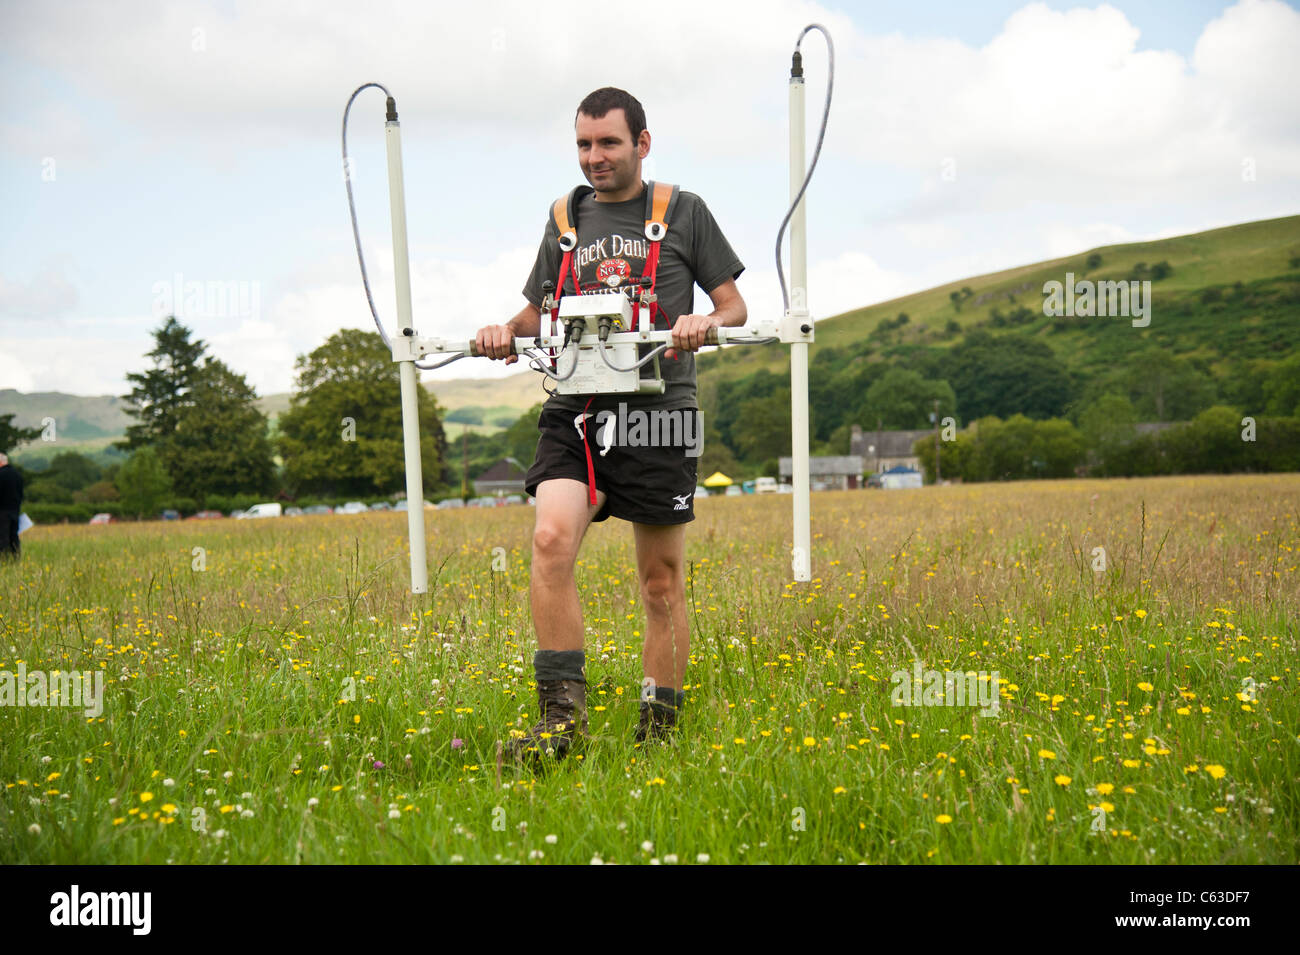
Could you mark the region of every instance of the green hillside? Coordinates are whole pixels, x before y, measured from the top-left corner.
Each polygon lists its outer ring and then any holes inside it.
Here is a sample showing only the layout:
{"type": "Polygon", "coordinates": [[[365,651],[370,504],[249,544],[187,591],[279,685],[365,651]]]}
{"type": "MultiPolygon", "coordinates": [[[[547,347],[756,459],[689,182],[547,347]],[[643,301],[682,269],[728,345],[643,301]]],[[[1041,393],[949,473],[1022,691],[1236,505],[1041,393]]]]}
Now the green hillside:
{"type": "MultiPolygon", "coordinates": [[[[1207,358],[1216,363],[1243,358],[1280,357],[1296,346],[1300,320],[1300,216],[1289,216],[1156,241],[1099,247],[1076,255],[955,281],[935,288],[819,320],[814,348],[859,347],[870,341],[875,359],[903,356],[916,347],[949,347],[971,328],[984,327],[996,332],[994,309],[1005,317],[1018,308],[1032,313],[1013,326],[1016,334],[1042,340],[1072,369],[1086,372],[1139,345],[1169,347],[1179,354],[1207,358]],[[1095,282],[1151,277],[1150,268],[1163,261],[1170,269],[1168,276],[1152,282],[1153,305],[1150,326],[1136,329],[1121,319],[1079,318],[1056,321],[1042,314],[1044,283],[1064,280],[1066,271],[1095,282]],[[895,321],[901,313],[909,317],[902,327],[880,328],[895,321]],[[971,290],[958,307],[950,296],[971,290]],[[1133,270],[1142,263],[1148,268],[1142,275],[1133,270]],[[1100,257],[1100,264],[1089,267],[1091,257],[1100,257]]],[[[789,358],[783,349],[739,348],[700,356],[699,366],[713,382],[750,375],[761,367],[784,374],[789,358]]]]}

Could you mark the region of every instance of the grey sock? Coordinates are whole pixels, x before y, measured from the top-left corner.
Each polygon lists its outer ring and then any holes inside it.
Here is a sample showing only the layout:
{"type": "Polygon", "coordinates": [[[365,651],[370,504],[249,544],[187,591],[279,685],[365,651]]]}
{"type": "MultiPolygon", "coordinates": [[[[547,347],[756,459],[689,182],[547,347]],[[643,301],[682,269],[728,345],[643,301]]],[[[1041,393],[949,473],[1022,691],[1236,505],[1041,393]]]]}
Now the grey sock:
{"type": "Polygon", "coordinates": [[[585,682],[585,651],[581,650],[564,651],[536,650],[534,657],[534,666],[537,680],[542,681],[571,680],[585,682]]]}
{"type": "Polygon", "coordinates": [[[656,686],[655,691],[656,702],[678,709],[683,706],[685,697],[684,691],[674,689],[667,687],[656,686]]]}

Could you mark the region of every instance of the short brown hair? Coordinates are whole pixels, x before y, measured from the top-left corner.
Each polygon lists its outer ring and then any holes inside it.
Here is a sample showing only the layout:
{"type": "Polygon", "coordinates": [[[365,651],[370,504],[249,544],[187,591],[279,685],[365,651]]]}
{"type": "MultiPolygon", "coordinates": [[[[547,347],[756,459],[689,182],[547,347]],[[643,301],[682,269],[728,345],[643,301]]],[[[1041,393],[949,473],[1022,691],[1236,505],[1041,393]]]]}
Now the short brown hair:
{"type": "Polygon", "coordinates": [[[594,91],[586,96],[580,104],[575,114],[575,126],[578,114],[584,114],[596,119],[603,118],[611,109],[623,109],[633,144],[637,142],[641,133],[647,127],[643,107],[635,97],[623,90],[611,87],[606,87],[594,91]]]}

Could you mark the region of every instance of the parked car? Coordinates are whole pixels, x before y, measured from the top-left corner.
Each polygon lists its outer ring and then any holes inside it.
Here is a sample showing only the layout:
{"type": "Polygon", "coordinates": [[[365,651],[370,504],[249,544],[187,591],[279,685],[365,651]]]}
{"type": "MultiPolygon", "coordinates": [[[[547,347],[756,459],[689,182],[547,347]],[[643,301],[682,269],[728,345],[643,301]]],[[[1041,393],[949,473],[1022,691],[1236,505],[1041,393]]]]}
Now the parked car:
{"type": "Polygon", "coordinates": [[[776,479],[772,477],[760,477],[755,480],[754,484],[755,494],[778,493],[778,485],[776,479]]]}
{"type": "Polygon", "coordinates": [[[505,497],[504,500],[505,505],[510,505],[523,504],[524,502],[523,496],[511,494],[505,497]]]}
{"type": "Polygon", "coordinates": [[[698,498],[706,497],[710,496],[709,491],[703,485],[697,485],[694,496],[698,498]]]}
{"type": "Polygon", "coordinates": [[[741,486],[732,484],[726,487],[725,496],[742,496],[744,493],[741,486]]]}
{"type": "Polygon", "coordinates": [[[197,520],[220,519],[224,516],[217,510],[201,510],[190,516],[185,520],[197,520]]]}
{"type": "Polygon", "coordinates": [[[257,504],[253,506],[239,515],[239,519],[254,519],[278,517],[282,516],[282,505],[278,502],[257,504]]]}
{"type": "Polygon", "coordinates": [[[307,507],[303,511],[303,515],[312,515],[331,514],[335,511],[329,505],[315,505],[307,507]]]}
{"type": "Polygon", "coordinates": [[[369,510],[372,511],[390,511],[394,508],[388,502],[380,501],[370,505],[369,510]]]}
{"type": "Polygon", "coordinates": [[[362,502],[356,501],[352,501],[346,503],[340,507],[335,509],[334,514],[356,514],[368,512],[367,506],[362,502]]]}
{"type": "Polygon", "coordinates": [[[94,514],[88,523],[92,525],[99,524],[106,524],[118,521],[112,514],[104,512],[94,514]]]}
{"type": "Polygon", "coordinates": [[[169,508],[162,511],[160,516],[162,521],[180,521],[180,516],[179,511],[169,508]]]}
{"type": "Polygon", "coordinates": [[[436,510],[449,509],[464,508],[465,502],[460,498],[448,498],[441,501],[436,505],[436,510]]]}
{"type": "MultiPolygon", "coordinates": [[[[408,511],[408,503],[405,499],[396,503],[393,509],[396,511],[408,511]]],[[[436,508],[433,504],[426,499],[423,503],[426,510],[436,508]]]]}
{"type": "Polygon", "coordinates": [[[742,483],[741,487],[744,494],[751,494],[755,493],[755,482],[753,479],[747,480],[742,483]]]}
{"type": "Polygon", "coordinates": [[[284,509],[284,516],[296,517],[297,516],[301,516],[305,513],[302,508],[295,506],[291,506],[284,509]]]}
{"type": "Polygon", "coordinates": [[[794,490],[791,484],[782,483],[777,486],[777,494],[792,494],[794,490]]]}

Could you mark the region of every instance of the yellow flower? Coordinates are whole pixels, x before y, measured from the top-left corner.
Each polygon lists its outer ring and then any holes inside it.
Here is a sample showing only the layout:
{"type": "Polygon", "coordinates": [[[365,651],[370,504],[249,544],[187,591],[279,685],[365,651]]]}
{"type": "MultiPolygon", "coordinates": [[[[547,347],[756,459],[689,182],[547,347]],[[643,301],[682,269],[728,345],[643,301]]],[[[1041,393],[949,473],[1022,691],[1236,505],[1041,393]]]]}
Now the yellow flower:
{"type": "Polygon", "coordinates": [[[141,802],[150,802],[153,798],[153,793],[146,791],[140,793],[139,798],[141,802]]]}
{"type": "Polygon", "coordinates": [[[1107,783],[1097,784],[1096,789],[1099,795],[1107,795],[1113,792],[1114,788],[1113,784],[1107,783]]]}
{"type": "Polygon", "coordinates": [[[1062,774],[1054,777],[1054,781],[1057,785],[1064,786],[1068,786],[1071,782],[1071,777],[1062,774]]]}
{"type": "Polygon", "coordinates": [[[1205,768],[1208,773],[1215,779],[1221,779],[1226,775],[1226,771],[1224,767],[1220,765],[1215,764],[1213,765],[1207,765],[1205,768]]]}
{"type": "Polygon", "coordinates": [[[948,824],[952,822],[952,817],[947,814],[941,814],[936,817],[936,821],[941,824],[948,824]]]}
{"type": "Polygon", "coordinates": [[[1144,618],[1147,614],[1146,610],[1140,609],[1134,610],[1134,615],[1140,619],[1144,618]]]}
{"type": "Polygon", "coordinates": [[[1146,692],[1152,692],[1154,688],[1152,684],[1145,682],[1141,682],[1138,684],[1138,688],[1146,692]]]}
{"type": "Polygon", "coordinates": [[[1103,812],[1110,813],[1114,812],[1115,808],[1113,804],[1105,801],[1100,802],[1100,806],[1103,812]]]}
{"type": "Polygon", "coordinates": [[[1122,761],[1122,765],[1127,768],[1139,768],[1141,764],[1140,760],[1130,759],[1126,759],[1122,761]]]}
{"type": "Polygon", "coordinates": [[[833,794],[843,794],[847,792],[846,788],[842,786],[836,786],[833,791],[833,794]]]}
{"type": "Polygon", "coordinates": [[[1052,751],[1047,749],[1040,749],[1038,752],[1038,757],[1042,759],[1049,759],[1053,760],[1056,758],[1056,754],[1052,751]]]}
{"type": "Polygon", "coordinates": [[[803,739],[803,745],[810,747],[815,746],[817,742],[816,738],[808,736],[803,739]]]}

